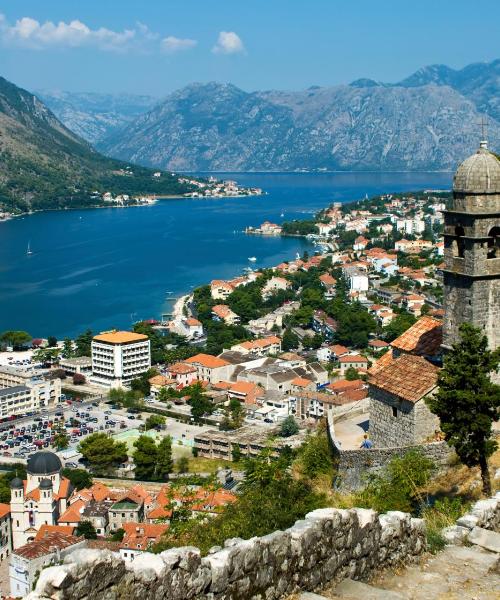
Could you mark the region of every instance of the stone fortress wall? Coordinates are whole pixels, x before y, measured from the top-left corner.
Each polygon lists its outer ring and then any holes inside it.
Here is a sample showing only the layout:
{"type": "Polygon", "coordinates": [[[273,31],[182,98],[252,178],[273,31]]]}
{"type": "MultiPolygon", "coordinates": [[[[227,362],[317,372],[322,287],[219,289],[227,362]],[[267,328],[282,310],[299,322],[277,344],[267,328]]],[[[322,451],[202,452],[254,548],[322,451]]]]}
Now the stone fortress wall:
{"type": "MultiPolygon", "coordinates": [[[[277,600],[302,590],[315,590],[327,584],[347,578],[366,579],[375,571],[415,561],[425,549],[425,527],[423,521],[401,512],[391,512],[381,515],[372,510],[355,508],[347,510],[329,508],[314,511],[285,531],[277,531],[259,538],[227,540],[224,547],[215,549],[203,559],[198,548],[188,547],[168,550],[156,555],[148,553],[139,554],[133,563],[126,563],[110,551],[81,549],[66,557],[63,564],[45,569],[41,574],[34,591],[27,596],[26,600],[129,600],[134,597],[144,600],[277,600]]],[[[487,529],[498,530],[500,526],[500,492],[494,498],[477,502],[471,511],[445,532],[451,542],[487,529]]]]}
{"type": "Polygon", "coordinates": [[[411,450],[419,450],[436,464],[439,469],[444,468],[451,462],[455,452],[443,441],[417,445],[402,445],[395,447],[346,450],[342,448],[335,435],[334,416],[329,413],[328,417],[327,430],[330,444],[336,464],[336,470],[335,487],[344,490],[358,490],[363,486],[367,475],[379,473],[393,457],[400,456],[411,450]]]}

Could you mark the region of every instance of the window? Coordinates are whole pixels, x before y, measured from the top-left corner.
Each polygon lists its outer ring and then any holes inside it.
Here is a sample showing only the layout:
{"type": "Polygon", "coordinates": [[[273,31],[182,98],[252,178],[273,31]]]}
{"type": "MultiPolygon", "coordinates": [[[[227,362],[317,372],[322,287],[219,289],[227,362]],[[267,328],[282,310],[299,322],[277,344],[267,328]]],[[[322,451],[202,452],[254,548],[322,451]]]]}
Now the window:
{"type": "Polygon", "coordinates": [[[487,255],[487,259],[500,258],[500,227],[493,227],[488,234],[488,239],[487,248],[488,246],[487,255]]]}
{"type": "Polygon", "coordinates": [[[453,256],[463,258],[464,256],[464,245],[465,247],[464,240],[465,232],[463,227],[459,225],[455,227],[455,234],[456,238],[453,242],[453,256]]]}
{"type": "Polygon", "coordinates": [[[392,407],[392,415],[393,417],[397,417],[398,415],[398,411],[397,407],[393,406],[392,407]]]}

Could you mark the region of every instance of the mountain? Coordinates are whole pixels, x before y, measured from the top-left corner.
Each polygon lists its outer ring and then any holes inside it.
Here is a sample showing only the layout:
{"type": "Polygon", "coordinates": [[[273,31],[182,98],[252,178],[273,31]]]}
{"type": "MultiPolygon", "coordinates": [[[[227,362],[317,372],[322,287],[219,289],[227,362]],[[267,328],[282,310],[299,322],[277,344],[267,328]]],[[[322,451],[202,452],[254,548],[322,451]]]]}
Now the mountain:
{"type": "Polygon", "coordinates": [[[404,87],[419,87],[424,85],[433,84],[443,86],[449,86],[473,102],[479,111],[488,114],[495,120],[500,121],[500,58],[490,63],[474,63],[460,70],[455,70],[443,65],[433,65],[422,68],[396,85],[404,87]]]}
{"type": "MultiPolygon", "coordinates": [[[[397,85],[382,84],[368,79],[358,80],[352,84],[326,88],[314,87],[298,92],[269,91],[248,93],[230,84],[193,84],[175,92],[120,131],[99,143],[98,147],[106,154],[146,165],[177,170],[237,171],[322,169],[333,170],[425,170],[452,169],[477,146],[480,133],[479,122],[484,115],[471,98],[476,93],[471,89],[469,98],[449,85],[426,81],[422,74],[422,84],[418,85],[417,77],[397,85]]],[[[477,85],[491,90],[491,104],[498,94],[498,83],[493,75],[496,62],[476,76],[477,85]]],[[[489,137],[492,147],[500,146],[500,123],[490,116],[489,137]]]]}
{"type": "Polygon", "coordinates": [[[146,193],[167,194],[183,193],[189,190],[186,185],[180,184],[177,177],[167,172],[155,178],[151,169],[135,166],[103,156],[97,152],[85,141],[65,127],[37,97],[0,77],[0,213],[4,210],[16,212],[36,209],[87,206],[102,203],[101,198],[95,198],[95,191],[137,195],[146,193]]]}
{"type": "Polygon", "coordinates": [[[140,115],[149,110],[157,103],[158,99],[145,95],[118,94],[76,93],[46,90],[34,92],[58,118],[68,128],[90,143],[94,144],[122,128],[140,115]]]}

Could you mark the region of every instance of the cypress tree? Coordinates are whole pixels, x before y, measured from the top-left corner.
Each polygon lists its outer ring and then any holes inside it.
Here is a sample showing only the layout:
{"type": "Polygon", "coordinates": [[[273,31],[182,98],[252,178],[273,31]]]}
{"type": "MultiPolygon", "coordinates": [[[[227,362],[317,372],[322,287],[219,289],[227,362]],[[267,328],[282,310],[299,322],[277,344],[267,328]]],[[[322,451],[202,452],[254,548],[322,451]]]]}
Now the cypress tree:
{"type": "Polygon", "coordinates": [[[487,496],[491,495],[491,483],[488,468],[488,459],[497,448],[497,444],[492,438],[492,424],[499,419],[500,387],[491,381],[491,374],[497,371],[500,359],[500,350],[490,351],[487,346],[487,339],[480,330],[465,322],[460,328],[461,339],[445,357],[444,367],[440,373],[438,381],[439,389],[435,396],[427,401],[432,412],[440,418],[442,430],[449,445],[453,446],[462,463],[469,467],[480,466],[483,485],[483,493],[487,496]]]}
{"type": "Polygon", "coordinates": [[[170,436],[167,436],[162,439],[157,448],[156,478],[159,481],[166,481],[169,479],[169,475],[173,470],[172,447],[172,441],[170,436]]]}

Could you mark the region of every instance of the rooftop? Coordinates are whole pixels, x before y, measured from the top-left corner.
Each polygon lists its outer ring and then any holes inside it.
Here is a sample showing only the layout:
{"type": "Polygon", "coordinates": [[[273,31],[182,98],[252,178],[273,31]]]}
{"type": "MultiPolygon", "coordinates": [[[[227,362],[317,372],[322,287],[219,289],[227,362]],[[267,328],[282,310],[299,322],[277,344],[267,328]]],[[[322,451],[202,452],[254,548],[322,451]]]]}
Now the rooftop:
{"type": "Polygon", "coordinates": [[[391,343],[392,347],[406,352],[410,352],[414,354],[432,356],[440,353],[442,340],[442,321],[428,316],[422,317],[400,336],[391,343]]]}
{"type": "Polygon", "coordinates": [[[16,549],[13,553],[24,558],[31,560],[45,555],[54,553],[57,550],[61,550],[81,542],[85,539],[82,537],[76,537],[72,535],[68,535],[58,532],[50,532],[42,539],[30,542],[16,549]]]}
{"type": "Polygon", "coordinates": [[[439,369],[422,357],[409,354],[404,354],[370,377],[369,384],[380,389],[413,403],[416,403],[436,387],[438,377],[439,369]]]}
{"type": "Polygon", "coordinates": [[[114,331],[104,333],[94,336],[93,340],[96,341],[114,344],[124,344],[136,342],[145,341],[149,339],[146,335],[128,331],[114,331]]]}
{"type": "Polygon", "coordinates": [[[198,364],[203,367],[210,368],[216,368],[226,366],[229,364],[228,362],[215,356],[207,354],[201,353],[185,360],[184,362],[190,364],[198,364]]]}

